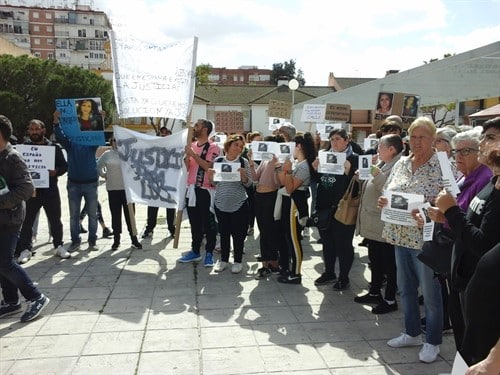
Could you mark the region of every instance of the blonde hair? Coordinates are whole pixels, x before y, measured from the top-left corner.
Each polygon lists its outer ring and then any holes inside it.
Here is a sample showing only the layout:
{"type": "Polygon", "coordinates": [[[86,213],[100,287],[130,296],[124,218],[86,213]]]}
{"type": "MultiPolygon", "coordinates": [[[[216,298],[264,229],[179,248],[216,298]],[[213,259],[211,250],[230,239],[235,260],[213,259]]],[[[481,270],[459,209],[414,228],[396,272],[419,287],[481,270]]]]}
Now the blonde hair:
{"type": "Polygon", "coordinates": [[[413,121],[408,130],[408,134],[411,136],[412,132],[417,128],[424,128],[431,134],[434,139],[436,135],[436,127],[434,123],[430,118],[426,117],[418,117],[413,121]]]}

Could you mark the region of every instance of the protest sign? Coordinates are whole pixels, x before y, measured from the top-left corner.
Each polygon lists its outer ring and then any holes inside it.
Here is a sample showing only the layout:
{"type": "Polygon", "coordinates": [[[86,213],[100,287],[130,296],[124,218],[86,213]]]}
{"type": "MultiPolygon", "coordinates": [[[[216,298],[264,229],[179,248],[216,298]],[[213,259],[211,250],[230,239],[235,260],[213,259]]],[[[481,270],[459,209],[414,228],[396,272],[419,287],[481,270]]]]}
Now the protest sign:
{"type": "Polygon", "coordinates": [[[416,220],[412,217],[412,210],[418,209],[421,204],[424,203],[424,195],[389,191],[384,191],[384,197],[388,199],[388,204],[382,209],[381,216],[381,220],[385,222],[407,226],[417,226],[416,220]]]}
{"type": "Polygon", "coordinates": [[[184,160],[188,129],[175,133],[167,137],[159,137],[147,135],[129,130],[115,125],[113,128],[119,154],[127,199],[129,203],[133,202],[150,206],[173,208],[183,207],[185,197],[187,173],[184,160]]]}
{"type": "Polygon", "coordinates": [[[121,118],[140,117],[160,117],[186,120],[191,109],[194,96],[197,46],[198,39],[195,37],[171,43],[160,44],[153,40],[140,40],[132,34],[133,30],[126,30],[122,27],[114,27],[110,34],[112,48],[113,68],[113,83],[118,114],[121,118]]]}
{"type": "Polygon", "coordinates": [[[319,162],[318,172],[323,173],[329,174],[344,175],[344,166],[346,159],[346,153],[340,153],[320,150],[318,154],[319,162]]]}
{"type": "Polygon", "coordinates": [[[270,100],[269,102],[268,113],[268,117],[273,117],[277,118],[290,119],[291,115],[292,108],[292,104],[288,102],[281,101],[275,100],[270,100]]]}
{"type": "Polygon", "coordinates": [[[55,170],[55,146],[35,145],[32,144],[28,145],[19,144],[14,146],[16,149],[22,156],[27,166],[32,178],[33,184],[35,188],[49,188],[49,170],[55,170]]]}
{"type": "Polygon", "coordinates": [[[326,104],[304,104],[302,113],[301,117],[301,121],[306,122],[312,122],[314,123],[323,122],[325,119],[326,104]]]}
{"type": "Polygon", "coordinates": [[[332,104],[328,103],[326,106],[324,118],[325,120],[330,121],[349,122],[351,115],[351,109],[350,105],[338,104],[332,104]]]}
{"type": "Polygon", "coordinates": [[[74,143],[92,146],[105,145],[104,124],[102,113],[101,98],[78,98],[76,99],[56,99],[56,108],[61,114],[59,120],[61,128],[67,137],[74,143]]]}
{"type": "Polygon", "coordinates": [[[241,163],[233,163],[224,161],[222,162],[214,162],[213,167],[215,171],[214,177],[214,181],[223,181],[228,182],[237,181],[241,181],[241,176],[239,170],[241,167],[241,163]]]}

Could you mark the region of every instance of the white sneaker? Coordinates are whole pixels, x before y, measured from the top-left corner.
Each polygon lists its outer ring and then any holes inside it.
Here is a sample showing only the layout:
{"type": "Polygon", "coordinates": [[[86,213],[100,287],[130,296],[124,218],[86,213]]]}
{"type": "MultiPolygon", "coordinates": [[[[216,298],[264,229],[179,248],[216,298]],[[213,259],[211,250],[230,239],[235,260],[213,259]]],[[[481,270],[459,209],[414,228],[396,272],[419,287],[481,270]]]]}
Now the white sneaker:
{"type": "Polygon", "coordinates": [[[388,341],[387,345],[391,347],[396,348],[422,345],[422,341],[420,335],[413,337],[405,333],[401,333],[401,335],[388,341]]]}
{"type": "Polygon", "coordinates": [[[17,260],[18,263],[21,264],[27,263],[31,258],[32,257],[32,253],[30,250],[26,249],[24,250],[22,250],[17,260]]]}
{"type": "Polygon", "coordinates": [[[226,269],[227,265],[227,262],[222,261],[218,259],[214,267],[214,271],[217,272],[221,272],[226,269]]]}
{"type": "Polygon", "coordinates": [[[428,343],[424,343],[422,348],[419,353],[419,357],[420,361],[427,363],[431,363],[435,361],[436,360],[439,353],[440,353],[440,349],[439,345],[433,345],[428,343]]]}
{"type": "Polygon", "coordinates": [[[58,256],[63,259],[67,259],[71,257],[71,254],[61,245],[55,249],[55,255],[58,256]]]}
{"type": "Polygon", "coordinates": [[[238,263],[236,262],[232,264],[231,272],[234,274],[236,274],[241,272],[243,267],[242,263],[238,263]]]}
{"type": "Polygon", "coordinates": [[[310,237],[310,228],[308,227],[304,227],[302,231],[302,235],[304,238],[309,237],[310,237]]]}

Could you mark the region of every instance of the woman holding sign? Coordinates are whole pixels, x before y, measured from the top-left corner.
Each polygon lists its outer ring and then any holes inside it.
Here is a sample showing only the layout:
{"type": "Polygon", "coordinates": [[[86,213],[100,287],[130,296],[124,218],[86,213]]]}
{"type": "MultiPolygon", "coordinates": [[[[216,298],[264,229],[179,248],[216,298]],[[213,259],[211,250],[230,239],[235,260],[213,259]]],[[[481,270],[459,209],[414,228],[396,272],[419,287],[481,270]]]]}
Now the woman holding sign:
{"type": "Polygon", "coordinates": [[[247,232],[248,224],[248,214],[247,193],[246,188],[250,187],[253,183],[250,166],[248,160],[240,156],[243,151],[245,143],[244,136],[237,134],[233,134],[227,138],[224,144],[224,148],[225,156],[214,159],[214,163],[226,163],[224,164],[236,163],[240,166],[238,170],[240,174],[240,181],[214,181],[215,169],[208,169],[208,175],[210,182],[216,186],[214,203],[221,241],[221,258],[215,263],[214,272],[221,272],[228,267],[230,251],[230,243],[232,237],[234,249],[234,262],[231,269],[231,273],[238,273],[242,271],[242,260],[244,244],[247,232]]]}
{"type": "MultiPolygon", "coordinates": [[[[397,270],[397,282],[404,314],[405,331],[399,336],[388,341],[388,345],[395,348],[422,345],[419,301],[418,292],[420,287],[424,300],[426,322],[426,339],[419,354],[420,361],[428,363],[435,361],[440,351],[439,346],[442,342],[443,312],[440,283],[434,276],[433,270],[420,261],[417,256],[423,245],[423,233],[415,221],[415,225],[408,225],[385,223],[382,236],[389,243],[394,245],[397,270]]],[[[384,190],[402,193],[409,193],[423,195],[425,201],[432,203],[444,184],[442,173],[438,158],[433,146],[436,135],[436,127],[430,118],[420,117],[413,122],[408,130],[411,152],[408,157],[402,157],[394,166],[384,186],[384,190]]],[[[378,202],[378,208],[385,207],[388,203],[387,197],[379,197],[378,202]]]]}

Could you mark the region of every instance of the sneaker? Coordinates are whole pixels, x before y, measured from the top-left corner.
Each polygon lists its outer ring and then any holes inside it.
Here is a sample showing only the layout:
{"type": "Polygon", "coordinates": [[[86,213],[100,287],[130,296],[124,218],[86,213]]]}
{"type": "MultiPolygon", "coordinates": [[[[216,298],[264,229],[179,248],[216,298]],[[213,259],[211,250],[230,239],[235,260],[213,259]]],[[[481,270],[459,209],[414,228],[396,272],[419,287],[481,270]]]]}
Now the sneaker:
{"type": "Polygon", "coordinates": [[[268,265],[268,269],[270,270],[271,274],[275,275],[280,274],[280,269],[279,265],[278,267],[271,266],[273,265],[268,265]]]}
{"type": "Polygon", "coordinates": [[[133,236],[131,239],[131,246],[132,248],[141,249],[143,248],[141,243],[139,243],[136,236],[133,236]]]}
{"type": "Polygon", "coordinates": [[[354,302],[364,304],[381,304],[383,300],[382,296],[379,294],[375,294],[367,293],[361,296],[358,296],[354,298],[354,302]]]}
{"type": "Polygon", "coordinates": [[[437,358],[438,354],[440,353],[440,349],[439,345],[433,345],[428,343],[424,343],[422,348],[419,353],[419,360],[426,363],[430,363],[434,362],[437,358]]]}
{"type": "Polygon", "coordinates": [[[345,289],[349,288],[350,284],[350,282],[349,281],[345,281],[339,280],[333,285],[333,289],[339,291],[345,290],[345,289]]]}
{"type": "Polygon", "coordinates": [[[253,236],[254,234],[254,229],[253,227],[249,227],[247,233],[248,236],[253,236]]]}
{"type": "Polygon", "coordinates": [[[62,244],[55,249],[55,255],[58,256],[63,259],[67,259],[71,257],[71,255],[63,246],[62,244]]]}
{"type": "Polygon", "coordinates": [[[68,248],[68,252],[71,252],[69,253],[76,251],[80,249],[80,243],[78,242],[72,242],[68,248]]]}
{"type": "Polygon", "coordinates": [[[95,245],[97,244],[92,244],[90,242],[87,250],[90,251],[97,251],[100,249],[95,245]]]}
{"type": "Polygon", "coordinates": [[[326,284],[335,282],[337,279],[336,275],[329,275],[325,273],[322,273],[320,277],[315,280],[314,283],[317,286],[324,285],[326,284]]]}
{"type": "Polygon", "coordinates": [[[262,268],[258,269],[257,273],[254,278],[257,280],[264,279],[268,277],[272,274],[270,269],[266,267],[260,267],[262,268]]]}
{"type": "Polygon", "coordinates": [[[308,227],[304,227],[302,231],[302,237],[306,238],[310,237],[310,228],[308,227]]]}
{"type": "Polygon", "coordinates": [[[18,263],[20,264],[24,264],[28,262],[31,258],[32,257],[32,253],[30,250],[26,249],[24,250],[22,250],[17,260],[18,263]]]}
{"type": "Polygon", "coordinates": [[[380,314],[384,314],[398,310],[398,306],[396,302],[394,300],[394,303],[390,304],[385,300],[382,300],[378,305],[372,308],[372,313],[380,315],[380,314]]]}
{"type": "Polygon", "coordinates": [[[103,232],[102,237],[104,238],[108,238],[113,235],[113,233],[110,229],[106,227],[106,228],[103,229],[103,232]]]}
{"type": "Polygon", "coordinates": [[[214,271],[217,272],[221,272],[225,270],[227,266],[227,262],[222,261],[218,259],[214,267],[214,271]]]}
{"type": "Polygon", "coordinates": [[[395,348],[414,346],[418,346],[423,344],[422,343],[421,336],[419,335],[415,337],[413,337],[405,333],[401,333],[401,335],[388,341],[387,344],[389,346],[395,348]]]}
{"type": "Polygon", "coordinates": [[[8,316],[14,314],[18,311],[22,309],[22,307],[20,303],[13,304],[11,303],[6,303],[2,300],[0,303],[0,317],[8,316]]]}
{"type": "Polygon", "coordinates": [[[282,276],[278,277],[278,282],[286,284],[301,284],[301,275],[296,275],[290,274],[286,276],[282,276]]]}
{"type": "Polygon", "coordinates": [[[33,301],[28,301],[28,306],[25,312],[21,317],[21,322],[27,322],[32,320],[36,318],[48,304],[51,300],[49,298],[42,294],[41,295],[38,299],[37,299],[33,301]]]}
{"type": "Polygon", "coordinates": [[[212,267],[214,266],[213,255],[212,253],[208,252],[205,254],[204,265],[206,267],[212,267]]]}
{"type": "Polygon", "coordinates": [[[243,267],[242,263],[234,262],[232,266],[231,271],[234,274],[236,274],[241,272],[243,267]]]}
{"type": "Polygon", "coordinates": [[[185,263],[201,261],[202,257],[199,253],[195,253],[195,252],[191,250],[180,258],[179,257],[178,262],[185,263]]]}
{"type": "Polygon", "coordinates": [[[145,231],[142,236],[143,239],[148,238],[153,236],[153,231],[151,231],[145,230],[145,231]]]}

